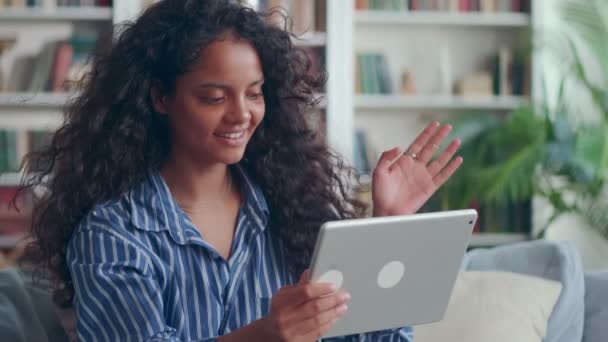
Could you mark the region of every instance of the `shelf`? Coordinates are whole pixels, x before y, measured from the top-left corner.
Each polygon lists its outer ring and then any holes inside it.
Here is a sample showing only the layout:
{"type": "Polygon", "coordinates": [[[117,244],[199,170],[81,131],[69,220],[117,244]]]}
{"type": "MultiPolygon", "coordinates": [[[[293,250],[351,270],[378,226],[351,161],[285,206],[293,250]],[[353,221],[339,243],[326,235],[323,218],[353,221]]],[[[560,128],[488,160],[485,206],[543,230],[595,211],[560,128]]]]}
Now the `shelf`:
{"type": "Polygon", "coordinates": [[[507,12],[501,13],[457,13],[428,11],[402,12],[371,10],[366,11],[357,11],[355,14],[355,23],[366,24],[416,25],[439,25],[462,26],[495,27],[529,27],[531,22],[529,14],[523,13],[511,13],[507,12]]]}
{"type": "Polygon", "coordinates": [[[20,183],[22,175],[21,173],[14,172],[11,172],[7,173],[0,173],[0,186],[18,186],[20,183]]]}
{"type": "Polygon", "coordinates": [[[69,99],[72,94],[50,93],[0,93],[0,128],[7,129],[46,129],[58,127],[62,120],[62,110],[64,105],[69,99]]]}
{"type": "Polygon", "coordinates": [[[294,38],[293,41],[296,46],[303,47],[318,47],[326,45],[326,36],[325,32],[310,32],[302,35],[297,38],[294,38]]]}
{"type": "Polygon", "coordinates": [[[62,93],[47,93],[43,92],[39,93],[14,92],[12,93],[0,93],[0,108],[6,107],[15,108],[52,108],[61,109],[69,98],[70,94],[62,93]]]}
{"type": "Polygon", "coordinates": [[[473,234],[469,243],[469,247],[488,247],[500,245],[509,244],[526,241],[530,239],[529,235],[525,234],[511,233],[481,233],[477,234],[473,234]]]}
{"type": "Polygon", "coordinates": [[[519,107],[527,101],[526,97],[514,96],[466,96],[422,95],[407,96],[395,95],[355,95],[355,108],[358,110],[389,110],[393,109],[400,110],[489,110],[509,111],[519,107]]]}
{"type": "Polygon", "coordinates": [[[106,21],[111,22],[112,18],[112,9],[108,7],[58,7],[53,9],[37,8],[3,8],[0,14],[0,21],[4,22],[8,20],[19,21],[23,21],[25,20],[32,21],[106,21]]]}

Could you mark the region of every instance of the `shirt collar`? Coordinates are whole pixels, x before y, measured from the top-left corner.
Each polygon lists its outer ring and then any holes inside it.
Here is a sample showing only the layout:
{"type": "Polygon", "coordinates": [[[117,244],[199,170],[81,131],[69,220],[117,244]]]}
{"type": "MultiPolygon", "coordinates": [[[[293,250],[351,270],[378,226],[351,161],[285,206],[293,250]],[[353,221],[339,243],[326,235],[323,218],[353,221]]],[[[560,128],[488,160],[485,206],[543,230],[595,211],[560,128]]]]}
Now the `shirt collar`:
{"type": "MultiPolygon", "coordinates": [[[[129,196],[131,205],[131,222],[136,228],[147,231],[168,231],[171,236],[177,243],[184,244],[188,243],[187,225],[184,215],[172,195],[166,183],[160,174],[159,170],[151,170],[144,181],[132,189],[129,196]]],[[[269,213],[268,205],[260,188],[238,163],[234,168],[237,177],[240,182],[243,195],[241,210],[245,210],[257,230],[264,231],[268,223],[269,213]]]]}
{"type": "Polygon", "coordinates": [[[235,169],[240,181],[241,186],[241,190],[243,193],[243,199],[242,206],[249,210],[249,212],[252,216],[254,222],[261,230],[265,229],[268,223],[269,213],[269,209],[264,195],[261,189],[258,185],[245,171],[242,166],[237,164],[235,169]]]}

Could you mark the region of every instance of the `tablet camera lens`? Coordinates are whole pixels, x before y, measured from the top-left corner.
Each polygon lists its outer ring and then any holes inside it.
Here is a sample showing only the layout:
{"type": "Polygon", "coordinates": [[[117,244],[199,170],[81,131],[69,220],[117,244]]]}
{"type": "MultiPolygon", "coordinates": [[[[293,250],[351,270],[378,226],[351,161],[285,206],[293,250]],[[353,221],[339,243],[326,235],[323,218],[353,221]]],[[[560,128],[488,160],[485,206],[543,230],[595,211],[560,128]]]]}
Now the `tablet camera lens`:
{"type": "Polygon", "coordinates": [[[473,224],[473,223],[472,219],[470,222],[469,220],[469,224],[473,224]]]}

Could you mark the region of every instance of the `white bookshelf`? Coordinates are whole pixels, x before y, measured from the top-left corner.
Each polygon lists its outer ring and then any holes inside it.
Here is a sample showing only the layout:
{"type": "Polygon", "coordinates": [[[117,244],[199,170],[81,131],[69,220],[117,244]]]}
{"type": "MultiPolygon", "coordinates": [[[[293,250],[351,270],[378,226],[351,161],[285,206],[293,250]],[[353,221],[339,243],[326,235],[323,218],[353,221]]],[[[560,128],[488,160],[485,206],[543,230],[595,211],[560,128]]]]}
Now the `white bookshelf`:
{"type": "Polygon", "coordinates": [[[532,27],[533,16],[525,13],[500,12],[488,13],[473,12],[469,13],[416,11],[355,10],[355,0],[345,0],[335,4],[328,2],[327,65],[329,76],[327,91],[328,112],[327,125],[329,142],[348,160],[352,160],[354,149],[354,131],[359,128],[369,130],[368,135],[375,148],[381,151],[396,146],[404,147],[415,135],[431,118],[424,118],[419,115],[430,112],[449,113],[453,112],[482,111],[506,113],[529,101],[525,98],[517,96],[462,96],[446,94],[445,86],[440,74],[441,64],[441,49],[445,47],[449,50],[450,69],[449,82],[453,85],[464,77],[481,70],[489,58],[498,52],[502,46],[515,47],[520,34],[532,27]],[[355,94],[354,87],[355,54],[364,52],[379,53],[387,57],[393,92],[389,95],[355,94]],[[400,95],[400,78],[405,70],[414,71],[415,95],[400,95]],[[382,112],[373,123],[371,114],[382,112]]]}
{"type": "MultiPolygon", "coordinates": [[[[104,32],[112,24],[133,18],[141,9],[141,0],[131,0],[127,1],[115,1],[115,7],[27,7],[23,8],[7,7],[0,8],[0,37],[13,37],[17,40],[15,46],[6,52],[0,61],[0,67],[4,74],[6,87],[11,88],[9,77],[14,64],[20,59],[39,55],[45,42],[65,40],[69,39],[76,34],[88,35],[93,33],[104,32]]],[[[32,130],[53,129],[59,126],[62,120],[62,108],[71,95],[58,93],[48,93],[8,92],[0,92],[0,129],[32,130]]]]}
{"type": "Polygon", "coordinates": [[[478,234],[473,234],[469,243],[469,248],[478,247],[485,247],[502,245],[516,243],[530,240],[530,236],[526,234],[512,233],[482,233],[478,234]]]}
{"type": "Polygon", "coordinates": [[[497,27],[526,27],[530,25],[531,20],[529,14],[519,13],[454,13],[448,12],[418,11],[412,12],[406,11],[402,12],[369,10],[364,11],[356,11],[354,18],[355,24],[378,25],[417,25],[450,26],[497,27]]]}
{"type": "Polygon", "coordinates": [[[518,96],[463,96],[441,95],[414,95],[410,96],[394,95],[357,95],[355,98],[355,108],[358,110],[426,110],[449,111],[477,110],[500,111],[505,111],[512,110],[527,102],[526,98],[518,96]]]}
{"type": "Polygon", "coordinates": [[[38,22],[45,21],[92,21],[111,22],[113,17],[111,8],[105,7],[58,7],[54,8],[3,8],[0,12],[0,22],[15,21],[19,22],[28,21],[34,21],[38,22]]]}
{"type": "MultiPolygon", "coordinates": [[[[449,49],[450,67],[449,82],[451,86],[465,77],[481,70],[488,70],[487,62],[502,46],[515,47],[520,34],[533,27],[534,15],[506,12],[484,13],[475,12],[469,13],[408,11],[396,12],[373,10],[355,10],[355,0],[343,0],[339,2],[328,1],[327,64],[329,79],[327,90],[328,115],[327,124],[329,143],[348,160],[354,160],[354,131],[361,128],[367,135],[367,142],[372,144],[372,149],[380,152],[396,146],[403,148],[407,147],[428,121],[438,119],[445,122],[456,117],[460,113],[472,112],[507,113],[530,101],[527,97],[513,96],[462,96],[450,94],[441,75],[441,50],[445,47],[449,49]],[[386,55],[393,93],[389,95],[355,94],[355,55],[368,52],[386,55]],[[416,90],[413,95],[401,95],[401,76],[404,71],[412,72],[416,90]]],[[[469,247],[487,247],[529,240],[530,236],[523,234],[495,234],[481,233],[472,237],[469,247]]],[[[532,95],[536,88],[532,83],[532,95]]]]}

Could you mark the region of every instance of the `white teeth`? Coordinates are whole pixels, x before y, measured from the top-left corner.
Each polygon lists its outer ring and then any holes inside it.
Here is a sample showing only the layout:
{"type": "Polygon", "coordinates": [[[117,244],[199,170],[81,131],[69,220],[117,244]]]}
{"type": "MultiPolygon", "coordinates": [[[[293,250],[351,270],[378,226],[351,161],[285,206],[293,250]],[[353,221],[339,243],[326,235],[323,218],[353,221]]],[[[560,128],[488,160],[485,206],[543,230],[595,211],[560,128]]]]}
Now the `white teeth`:
{"type": "Polygon", "coordinates": [[[242,131],[241,132],[231,133],[223,133],[225,134],[216,133],[216,135],[226,138],[233,139],[237,139],[241,138],[244,134],[246,132],[242,131]]]}

